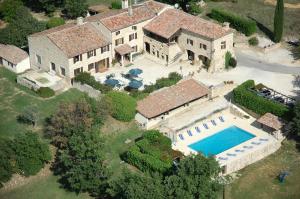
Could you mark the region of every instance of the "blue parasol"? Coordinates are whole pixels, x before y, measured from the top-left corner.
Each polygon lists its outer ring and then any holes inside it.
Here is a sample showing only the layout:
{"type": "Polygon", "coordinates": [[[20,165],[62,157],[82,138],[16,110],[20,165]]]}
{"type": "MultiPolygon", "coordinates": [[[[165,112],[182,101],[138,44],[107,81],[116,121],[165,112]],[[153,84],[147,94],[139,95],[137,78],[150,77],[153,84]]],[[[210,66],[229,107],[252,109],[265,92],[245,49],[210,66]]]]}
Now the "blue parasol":
{"type": "Polygon", "coordinates": [[[142,73],[143,73],[143,70],[139,69],[140,68],[137,68],[129,70],[129,72],[128,72],[130,75],[137,76],[142,73]]]}
{"type": "Polygon", "coordinates": [[[134,89],[136,89],[140,88],[143,84],[141,81],[134,80],[130,81],[130,82],[128,86],[134,89]]]}
{"type": "Polygon", "coordinates": [[[119,84],[119,81],[115,79],[106,79],[104,83],[110,86],[114,87],[119,84]]]}

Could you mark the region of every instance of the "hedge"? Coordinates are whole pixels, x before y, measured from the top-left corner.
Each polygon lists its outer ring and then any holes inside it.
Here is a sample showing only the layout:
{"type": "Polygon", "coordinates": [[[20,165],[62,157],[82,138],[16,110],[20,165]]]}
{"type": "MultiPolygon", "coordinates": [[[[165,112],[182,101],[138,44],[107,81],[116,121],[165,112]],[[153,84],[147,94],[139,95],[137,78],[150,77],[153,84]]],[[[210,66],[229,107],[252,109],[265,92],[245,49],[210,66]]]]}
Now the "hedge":
{"type": "Polygon", "coordinates": [[[114,118],[120,121],[128,122],[132,120],[135,116],[136,110],[136,101],[134,98],[130,96],[125,93],[113,91],[107,93],[106,97],[111,103],[111,113],[114,118]]]}
{"type": "Polygon", "coordinates": [[[258,114],[262,115],[268,112],[269,112],[280,117],[286,118],[289,117],[290,113],[290,109],[287,107],[281,104],[274,101],[269,100],[263,97],[259,96],[253,92],[248,89],[252,88],[256,85],[255,84],[254,80],[249,80],[236,87],[233,91],[234,102],[243,106],[253,111],[258,114]]]}
{"type": "Polygon", "coordinates": [[[40,87],[36,92],[40,97],[47,98],[51,97],[55,95],[55,91],[48,87],[40,87]]]}
{"type": "Polygon", "coordinates": [[[99,90],[104,94],[112,90],[112,87],[111,87],[107,85],[99,83],[101,82],[96,81],[94,77],[89,74],[91,73],[84,72],[79,74],[75,77],[75,80],[76,82],[80,82],[82,84],[86,84],[92,87],[97,90],[99,90]]]}
{"type": "Polygon", "coordinates": [[[259,42],[260,41],[256,38],[258,37],[253,37],[248,40],[249,45],[253,46],[257,46],[259,42]]]}
{"type": "Polygon", "coordinates": [[[229,22],[230,24],[230,26],[243,33],[247,36],[251,35],[256,32],[257,29],[256,24],[254,21],[249,19],[243,18],[237,15],[235,15],[219,9],[212,9],[212,10],[209,16],[213,19],[214,19],[222,23],[225,22],[229,22]]]}

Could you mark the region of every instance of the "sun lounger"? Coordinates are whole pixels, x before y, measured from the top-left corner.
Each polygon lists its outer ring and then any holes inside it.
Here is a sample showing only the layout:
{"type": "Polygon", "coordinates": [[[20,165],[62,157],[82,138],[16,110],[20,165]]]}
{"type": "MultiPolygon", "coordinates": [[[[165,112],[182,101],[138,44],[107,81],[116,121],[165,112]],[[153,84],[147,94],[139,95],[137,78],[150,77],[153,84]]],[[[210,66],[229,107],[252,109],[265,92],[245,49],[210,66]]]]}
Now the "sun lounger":
{"type": "Polygon", "coordinates": [[[232,153],[228,153],[225,155],[230,156],[236,156],[236,154],[232,153]]]}
{"type": "Polygon", "coordinates": [[[199,127],[195,127],[196,132],[198,133],[202,132],[201,131],[199,127]]]}
{"type": "Polygon", "coordinates": [[[208,125],[205,123],[203,123],[203,126],[207,129],[209,129],[208,125]]]}
{"type": "Polygon", "coordinates": [[[243,146],[243,148],[248,149],[250,149],[254,147],[252,146],[243,146]]]}
{"type": "Polygon", "coordinates": [[[226,157],[220,157],[217,159],[224,160],[228,160],[228,158],[226,157]]]}
{"type": "Polygon", "coordinates": [[[216,120],[211,120],[211,122],[215,127],[217,125],[215,121],[216,120]]]}
{"type": "Polygon", "coordinates": [[[265,138],[261,138],[258,140],[263,141],[268,141],[270,139],[265,138]]]}
{"type": "Polygon", "coordinates": [[[189,130],[187,130],[187,132],[189,136],[193,136],[192,132],[189,130]]]}
{"type": "Polygon", "coordinates": [[[184,138],[182,134],[179,134],[179,138],[182,140],[184,140],[184,138]]]}
{"type": "Polygon", "coordinates": [[[244,150],[236,149],[235,152],[244,152],[244,150]]]}
{"type": "Polygon", "coordinates": [[[219,120],[222,122],[224,122],[225,121],[223,117],[224,116],[219,116],[219,120]]]}
{"type": "Polygon", "coordinates": [[[251,144],[256,145],[260,145],[262,143],[260,142],[251,142],[251,144]]]}

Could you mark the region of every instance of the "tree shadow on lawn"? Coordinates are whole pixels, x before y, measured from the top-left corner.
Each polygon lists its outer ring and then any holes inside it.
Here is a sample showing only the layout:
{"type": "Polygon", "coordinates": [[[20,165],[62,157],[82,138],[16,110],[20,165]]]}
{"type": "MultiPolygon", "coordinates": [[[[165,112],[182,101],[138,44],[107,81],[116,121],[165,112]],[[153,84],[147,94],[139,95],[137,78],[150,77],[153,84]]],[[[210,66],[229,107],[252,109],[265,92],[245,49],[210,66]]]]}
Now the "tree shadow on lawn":
{"type": "Polygon", "coordinates": [[[254,21],[259,29],[269,37],[269,40],[270,38],[273,42],[274,36],[273,30],[272,32],[268,27],[267,27],[263,24],[258,21],[254,18],[250,16],[247,17],[254,21]]]}

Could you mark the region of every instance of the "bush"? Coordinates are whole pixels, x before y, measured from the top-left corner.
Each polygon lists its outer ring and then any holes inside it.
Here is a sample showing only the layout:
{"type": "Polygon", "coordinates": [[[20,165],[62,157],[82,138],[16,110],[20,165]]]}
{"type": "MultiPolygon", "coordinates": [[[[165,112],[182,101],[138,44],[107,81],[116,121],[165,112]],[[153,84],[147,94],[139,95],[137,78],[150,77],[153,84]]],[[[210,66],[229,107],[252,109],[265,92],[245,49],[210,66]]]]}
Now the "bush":
{"type": "Polygon", "coordinates": [[[44,98],[48,98],[54,96],[55,94],[54,90],[50,89],[52,88],[46,87],[41,87],[36,91],[39,96],[44,98]]]}
{"type": "Polygon", "coordinates": [[[136,102],[134,98],[130,96],[125,93],[112,91],[113,92],[109,92],[106,96],[111,103],[111,111],[112,117],[120,121],[128,122],[132,120],[135,116],[136,110],[136,102]]]}
{"type": "Polygon", "coordinates": [[[33,106],[34,107],[26,107],[22,113],[17,117],[18,122],[19,122],[32,125],[35,126],[36,122],[37,124],[38,118],[38,111],[37,107],[33,106]]]}
{"type": "Polygon", "coordinates": [[[248,36],[256,32],[257,26],[256,28],[256,23],[253,21],[248,19],[242,18],[241,17],[224,11],[219,9],[212,9],[211,14],[210,12],[210,17],[222,23],[225,22],[229,22],[231,27],[232,27],[248,36]]]}
{"type": "Polygon", "coordinates": [[[65,22],[63,18],[59,17],[51,17],[53,18],[49,18],[51,19],[47,21],[46,25],[47,29],[53,28],[61,25],[65,24],[65,22]]]}
{"type": "Polygon", "coordinates": [[[225,68],[228,69],[229,69],[229,62],[232,56],[230,52],[228,50],[225,55],[225,68]]]}
{"type": "Polygon", "coordinates": [[[76,76],[75,79],[76,82],[80,82],[82,84],[86,84],[94,88],[95,89],[100,91],[105,94],[106,93],[112,90],[112,87],[111,87],[107,85],[99,83],[101,82],[96,81],[94,77],[89,74],[91,73],[83,72],[76,76]]]}
{"type": "Polygon", "coordinates": [[[256,83],[252,80],[248,80],[233,90],[233,92],[234,102],[244,107],[253,111],[258,114],[262,115],[268,112],[269,112],[280,117],[288,118],[291,112],[287,107],[281,104],[264,98],[249,90],[249,89],[254,87],[256,83]]]}
{"type": "Polygon", "coordinates": [[[111,4],[111,8],[114,9],[122,9],[122,5],[120,1],[113,1],[111,4]]]}
{"type": "Polygon", "coordinates": [[[253,37],[248,40],[249,45],[253,46],[257,46],[259,42],[257,38],[258,37],[253,37]]]}
{"type": "Polygon", "coordinates": [[[232,66],[230,67],[235,68],[237,66],[237,62],[235,58],[231,57],[229,60],[229,66],[232,66]]]}

